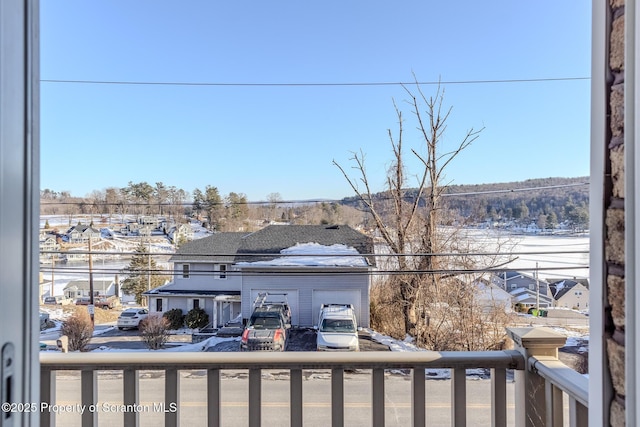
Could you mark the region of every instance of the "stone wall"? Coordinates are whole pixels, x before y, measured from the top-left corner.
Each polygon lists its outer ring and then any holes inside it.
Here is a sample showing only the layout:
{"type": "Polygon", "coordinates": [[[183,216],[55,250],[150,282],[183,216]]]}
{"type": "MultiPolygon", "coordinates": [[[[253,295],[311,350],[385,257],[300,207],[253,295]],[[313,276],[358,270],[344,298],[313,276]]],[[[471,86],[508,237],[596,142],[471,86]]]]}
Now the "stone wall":
{"type": "Polygon", "coordinates": [[[611,426],[625,426],[625,420],[625,266],[624,239],[625,235],[624,186],[624,52],[625,45],[624,32],[624,23],[625,17],[624,0],[610,0],[608,18],[608,60],[609,66],[607,82],[608,92],[608,127],[605,186],[605,271],[607,278],[607,297],[609,305],[605,309],[606,349],[614,396],[609,408],[611,426]]]}

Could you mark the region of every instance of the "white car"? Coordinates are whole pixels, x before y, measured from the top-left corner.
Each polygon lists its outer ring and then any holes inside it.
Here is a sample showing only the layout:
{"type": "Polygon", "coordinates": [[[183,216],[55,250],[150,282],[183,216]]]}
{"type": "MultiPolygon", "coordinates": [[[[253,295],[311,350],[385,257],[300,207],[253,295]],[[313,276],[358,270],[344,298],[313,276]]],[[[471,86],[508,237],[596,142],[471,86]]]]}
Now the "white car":
{"type": "Polygon", "coordinates": [[[141,321],[147,318],[149,313],[147,309],[141,308],[128,308],[122,312],[118,318],[117,323],[118,329],[122,330],[126,328],[138,328],[141,321]]]}
{"type": "Polygon", "coordinates": [[[359,343],[358,332],[361,328],[357,327],[356,318],[352,304],[322,304],[317,328],[317,351],[359,351],[359,343]]]}

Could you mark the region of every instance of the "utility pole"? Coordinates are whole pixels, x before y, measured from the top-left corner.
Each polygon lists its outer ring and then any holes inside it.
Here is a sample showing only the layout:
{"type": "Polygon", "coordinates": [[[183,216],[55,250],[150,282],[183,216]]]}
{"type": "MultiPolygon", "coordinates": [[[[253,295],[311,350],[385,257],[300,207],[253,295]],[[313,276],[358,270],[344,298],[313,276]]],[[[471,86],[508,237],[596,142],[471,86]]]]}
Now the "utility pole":
{"type": "Polygon", "coordinates": [[[536,277],[536,302],[537,316],[540,316],[540,288],[539,279],[538,266],[538,262],[536,262],[535,279],[536,277]]]}
{"type": "Polygon", "coordinates": [[[50,292],[50,296],[54,296],[54,277],[55,259],[55,255],[57,254],[52,253],[51,256],[52,263],[51,272],[51,281],[50,292]]]}
{"type": "Polygon", "coordinates": [[[148,240],[148,264],[147,277],[148,291],[152,290],[151,289],[151,282],[150,278],[151,268],[151,247],[150,240],[148,240]]]}
{"type": "Polygon", "coordinates": [[[89,264],[89,289],[90,297],[89,295],[90,300],[89,301],[88,310],[90,317],[92,325],[95,325],[94,318],[94,293],[93,270],[93,266],[91,248],[91,234],[89,234],[88,248],[89,264]]]}

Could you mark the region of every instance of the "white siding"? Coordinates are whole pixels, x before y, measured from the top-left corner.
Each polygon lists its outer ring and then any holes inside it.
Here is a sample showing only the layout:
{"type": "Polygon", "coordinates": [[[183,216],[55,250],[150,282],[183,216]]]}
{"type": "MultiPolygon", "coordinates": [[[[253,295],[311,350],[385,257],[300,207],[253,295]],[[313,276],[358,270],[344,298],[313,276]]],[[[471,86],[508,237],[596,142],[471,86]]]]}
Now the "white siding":
{"type": "Polygon", "coordinates": [[[312,319],[315,325],[320,313],[320,306],[323,304],[353,304],[354,310],[358,326],[362,326],[362,317],[360,311],[363,303],[360,289],[346,290],[340,288],[338,289],[321,289],[323,290],[314,289],[312,295],[312,319]]]}
{"type": "MultiPolygon", "coordinates": [[[[273,269],[271,274],[251,274],[252,270],[244,268],[242,287],[242,315],[245,320],[250,317],[253,304],[252,290],[274,291],[285,289],[298,290],[298,309],[294,311],[292,306],[292,320],[297,315],[297,325],[303,327],[313,327],[316,321],[313,315],[313,292],[319,290],[358,290],[361,296],[359,304],[353,304],[360,316],[359,320],[362,327],[369,327],[369,271],[365,269],[348,269],[325,268],[287,269],[286,271],[273,269]],[[353,270],[362,272],[362,274],[354,274],[353,270]],[[329,269],[332,274],[326,274],[329,269]],[[284,274],[277,274],[278,271],[284,274]]],[[[261,271],[265,271],[263,266],[261,271]]]]}

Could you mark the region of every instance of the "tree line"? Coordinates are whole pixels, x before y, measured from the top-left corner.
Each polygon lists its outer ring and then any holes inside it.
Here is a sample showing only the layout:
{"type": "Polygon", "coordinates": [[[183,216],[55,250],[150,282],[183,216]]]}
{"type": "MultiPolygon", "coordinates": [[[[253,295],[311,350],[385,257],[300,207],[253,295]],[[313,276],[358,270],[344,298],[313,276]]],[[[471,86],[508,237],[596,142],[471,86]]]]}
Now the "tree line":
{"type": "Polygon", "coordinates": [[[125,223],[130,217],[153,216],[160,216],[176,223],[185,223],[196,217],[209,229],[217,231],[252,231],[261,227],[266,223],[281,222],[296,224],[347,224],[355,227],[364,223],[364,213],[352,207],[343,205],[340,201],[296,202],[283,201],[279,193],[269,193],[264,201],[251,203],[243,192],[231,192],[226,195],[221,194],[216,186],[207,185],[202,189],[196,188],[191,192],[159,182],[154,185],[144,182],[135,183],[130,181],[127,186],[122,188],[112,187],[102,190],[95,190],[85,197],[75,197],[65,191],[59,192],[47,188],[41,191],[41,215],[66,215],[70,227],[78,222],[74,217],[81,215],[89,218],[94,225],[101,224],[125,223]]]}
{"type": "MultiPolygon", "coordinates": [[[[526,226],[534,223],[542,230],[552,230],[563,224],[575,230],[586,230],[589,222],[589,192],[588,177],[564,178],[552,178],[532,179],[516,182],[469,185],[449,185],[444,188],[441,195],[442,200],[440,220],[443,225],[477,225],[483,223],[495,225],[513,225],[526,226]]],[[[425,195],[418,196],[418,189],[411,188],[405,190],[403,197],[405,201],[410,203],[419,197],[419,205],[423,207],[429,205],[425,195]]],[[[367,208],[360,198],[355,196],[343,199],[344,204],[361,209],[367,208]]],[[[379,192],[371,196],[380,202],[391,197],[388,192],[379,192]]]]}

